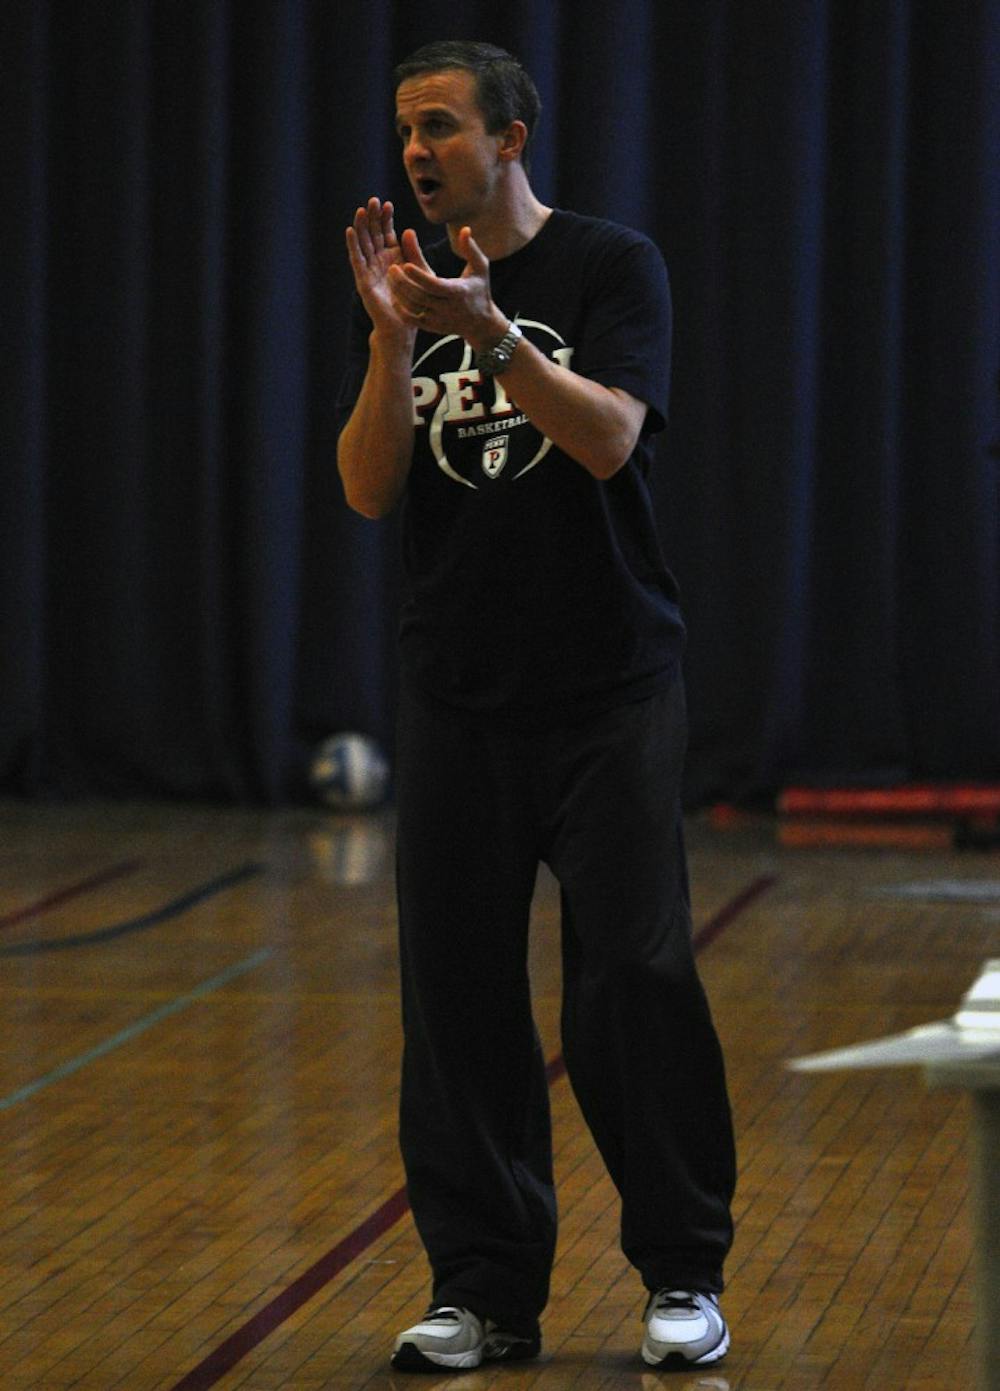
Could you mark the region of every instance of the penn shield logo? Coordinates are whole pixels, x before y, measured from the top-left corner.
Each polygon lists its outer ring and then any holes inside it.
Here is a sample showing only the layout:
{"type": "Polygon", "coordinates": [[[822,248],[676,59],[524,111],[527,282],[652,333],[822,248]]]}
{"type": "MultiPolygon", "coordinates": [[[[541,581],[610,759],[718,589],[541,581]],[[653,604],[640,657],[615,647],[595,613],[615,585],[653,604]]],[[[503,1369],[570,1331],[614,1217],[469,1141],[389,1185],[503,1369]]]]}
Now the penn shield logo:
{"type": "MultiPolygon", "coordinates": [[[[485,376],[475,367],[471,347],[457,335],[448,335],[435,340],[413,364],[414,424],[419,434],[424,430],[435,463],[446,479],[474,490],[502,480],[513,482],[530,472],[545,458],[553,444],[509,401],[500,378],[485,376]]],[[[517,319],[523,333],[543,352],[569,371],[573,350],[553,328],[538,321],[517,319]]]]}
{"type": "Polygon", "coordinates": [[[484,445],[482,459],[482,468],[487,477],[494,479],[499,475],[507,461],[508,453],[509,434],[504,434],[496,438],[494,442],[484,445]]]}

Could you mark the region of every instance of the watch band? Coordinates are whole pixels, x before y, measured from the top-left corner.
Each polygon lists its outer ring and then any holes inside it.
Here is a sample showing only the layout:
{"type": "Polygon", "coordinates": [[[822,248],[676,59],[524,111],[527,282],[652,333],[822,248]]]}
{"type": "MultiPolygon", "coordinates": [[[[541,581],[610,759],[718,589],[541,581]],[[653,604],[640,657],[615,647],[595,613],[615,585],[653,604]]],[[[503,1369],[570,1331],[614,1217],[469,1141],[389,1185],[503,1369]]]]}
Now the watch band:
{"type": "Polygon", "coordinates": [[[492,376],[500,374],[509,364],[515,348],[524,335],[516,322],[511,321],[505,334],[495,346],[476,355],[475,365],[485,375],[492,376]]]}

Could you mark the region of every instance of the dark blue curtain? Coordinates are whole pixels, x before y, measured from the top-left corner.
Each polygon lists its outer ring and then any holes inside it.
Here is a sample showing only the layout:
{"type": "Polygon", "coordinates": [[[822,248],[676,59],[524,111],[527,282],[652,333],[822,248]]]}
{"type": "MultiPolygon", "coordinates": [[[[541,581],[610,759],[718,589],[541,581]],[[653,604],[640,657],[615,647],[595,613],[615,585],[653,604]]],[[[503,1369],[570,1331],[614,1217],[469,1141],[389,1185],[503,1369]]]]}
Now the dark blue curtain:
{"type": "Polygon", "coordinates": [[[372,192],[396,198],[404,221],[414,220],[392,135],[391,66],[418,43],[442,36],[483,37],[514,49],[534,72],[546,106],[533,169],[542,199],[638,225],[661,244],[672,274],[676,321],[673,417],[661,447],[655,488],[665,545],[683,589],[689,626],[690,798],[766,796],[787,780],[1000,777],[1000,544],[997,446],[1000,184],[1000,8],[994,0],[630,0],[607,6],[335,0],[10,0],[0,8],[3,388],[0,413],[0,791],[30,796],[111,793],[279,801],[299,795],[308,749],[326,732],[360,728],[391,746],[398,555],[394,523],[368,524],[346,510],[335,474],[333,412],[350,290],[342,234],[356,204],[372,192]]]}

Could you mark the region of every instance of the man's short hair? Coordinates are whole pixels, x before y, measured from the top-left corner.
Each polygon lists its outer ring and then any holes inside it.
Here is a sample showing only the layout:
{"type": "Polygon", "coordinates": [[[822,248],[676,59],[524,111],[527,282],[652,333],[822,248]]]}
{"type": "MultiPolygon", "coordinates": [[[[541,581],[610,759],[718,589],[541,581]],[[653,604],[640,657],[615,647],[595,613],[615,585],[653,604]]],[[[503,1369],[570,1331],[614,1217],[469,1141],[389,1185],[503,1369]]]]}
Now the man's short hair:
{"type": "Polygon", "coordinates": [[[541,112],[541,101],[534,82],[518,60],[505,50],[495,45],[474,41],[446,40],[429,43],[418,49],[396,67],[394,73],[396,88],[403,82],[418,76],[450,69],[458,69],[470,71],[476,79],[476,97],[487,133],[494,134],[504,130],[515,120],[523,122],[528,132],[520,160],[527,171],[529,165],[527,150],[541,112]]]}

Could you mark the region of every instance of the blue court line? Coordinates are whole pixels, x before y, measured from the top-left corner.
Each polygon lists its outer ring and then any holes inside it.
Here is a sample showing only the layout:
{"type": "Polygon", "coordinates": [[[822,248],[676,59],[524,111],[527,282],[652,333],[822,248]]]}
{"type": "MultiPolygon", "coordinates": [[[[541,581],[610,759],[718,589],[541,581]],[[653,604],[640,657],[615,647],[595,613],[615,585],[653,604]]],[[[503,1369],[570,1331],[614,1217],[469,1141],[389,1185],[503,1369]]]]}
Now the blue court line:
{"type": "Polygon", "coordinates": [[[200,984],[191,991],[174,999],[91,1049],[64,1063],[43,1076],[0,1099],[0,1111],[6,1110],[34,1096],[54,1083],[75,1073],[88,1065],[138,1037],[156,1024],[178,1013],[261,964],[273,954],[273,948],[264,948],[200,984]]]}
{"type": "Polygon", "coordinates": [[[101,943],[153,927],[181,914],[205,899],[263,871],[264,866],[260,863],[250,862],[190,891],[160,908],[144,916],[87,933],[27,941],[0,948],[0,957],[26,956],[101,943]]]}

